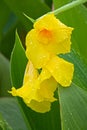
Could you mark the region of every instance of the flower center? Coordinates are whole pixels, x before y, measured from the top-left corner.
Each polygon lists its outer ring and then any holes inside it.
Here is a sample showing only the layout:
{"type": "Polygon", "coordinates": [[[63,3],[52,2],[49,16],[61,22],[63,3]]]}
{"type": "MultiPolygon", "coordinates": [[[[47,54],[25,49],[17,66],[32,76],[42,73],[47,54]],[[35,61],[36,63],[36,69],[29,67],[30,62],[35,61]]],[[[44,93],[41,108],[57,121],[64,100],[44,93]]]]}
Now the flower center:
{"type": "Polygon", "coordinates": [[[39,40],[41,43],[48,44],[52,38],[52,32],[46,29],[44,29],[40,31],[39,34],[39,40]]]}

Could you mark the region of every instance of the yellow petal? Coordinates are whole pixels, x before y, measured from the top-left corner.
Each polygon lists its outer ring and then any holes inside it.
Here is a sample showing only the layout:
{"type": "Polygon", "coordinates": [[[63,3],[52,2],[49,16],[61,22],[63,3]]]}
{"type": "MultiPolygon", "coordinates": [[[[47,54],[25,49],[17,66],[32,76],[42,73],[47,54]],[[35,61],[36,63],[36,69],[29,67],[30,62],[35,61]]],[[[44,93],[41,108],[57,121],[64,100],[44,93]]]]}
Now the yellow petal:
{"type": "Polygon", "coordinates": [[[37,86],[32,86],[34,85],[29,82],[28,82],[21,87],[17,89],[16,90],[13,86],[12,89],[13,90],[8,93],[10,93],[14,96],[18,96],[22,98],[24,100],[26,100],[26,104],[28,101],[28,103],[33,99],[39,100],[40,101],[41,100],[40,97],[36,97],[39,95],[36,95],[37,89],[33,88],[35,87],[39,87],[37,86]]]}
{"type": "Polygon", "coordinates": [[[23,98],[23,100],[26,99],[27,101],[28,102],[29,102],[33,99],[39,100],[36,94],[37,90],[39,87],[39,83],[36,79],[38,78],[38,72],[34,67],[31,61],[29,61],[26,67],[24,78],[23,86],[20,88],[16,89],[13,87],[11,92],[10,93],[14,96],[18,96],[23,98]]]}
{"type": "Polygon", "coordinates": [[[31,60],[35,68],[39,68],[38,69],[43,67],[48,61],[50,58],[50,54],[45,50],[41,44],[38,43],[40,42],[38,42],[36,37],[37,33],[34,29],[32,30],[28,33],[28,34],[26,38],[26,54],[29,60],[30,59],[31,60]]]}
{"type": "Polygon", "coordinates": [[[29,61],[26,67],[26,69],[24,77],[24,82],[22,87],[17,89],[16,89],[13,87],[11,92],[10,93],[14,96],[18,96],[22,98],[26,104],[28,106],[32,109],[38,112],[46,112],[50,110],[51,102],[53,102],[57,99],[55,98],[54,97],[54,91],[55,91],[57,87],[57,83],[54,78],[52,78],[50,74],[47,69],[42,69],[42,71],[40,75],[39,75],[37,71],[34,67],[31,61],[29,61]]]}
{"type": "Polygon", "coordinates": [[[48,79],[51,78],[51,74],[50,73],[47,69],[43,68],[42,69],[42,70],[39,76],[38,75],[38,79],[40,83],[43,82],[43,81],[48,79]]]}
{"type": "Polygon", "coordinates": [[[52,30],[57,28],[58,26],[58,28],[62,27],[66,27],[66,25],[65,25],[57,19],[54,15],[55,14],[46,14],[45,16],[41,17],[38,19],[37,20],[34,24],[34,28],[37,30],[41,30],[40,31],[44,28],[48,30],[52,30]]]}
{"type": "MultiPolygon", "coordinates": [[[[21,90],[21,88],[16,90],[13,86],[12,91],[10,91],[10,92],[13,96],[19,96],[19,97],[22,97],[26,105],[31,108],[33,110],[37,112],[44,113],[50,111],[51,103],[49,101],[42,101],[42,102],[40,102],[35,100],[30,100],[30,98],[28,97],[25,94],[27,94],[27,91],[25,89],[22,89],[22,90],[24,90],[24,91],[20,91],[21,90]],[[24,95],[23,92],[24,92],[24,95]],[[25,92],[24,91],[25,91],[25,92]],[[23,95],[22,94],[23,94],[23,95]]],[[[29,90],[28,90],[29,91],[29,90]]]]}
{"type": "Polygon", "coordinates": [[[68,62],[63,59],[56,56],[54,56],[47,65],[46,67],[48,70],[52,75],[58,83],[65,87],[70,86],[70,85],[72,81],[73,76],[74,68],[73,64],[68,62]]]}
{"type": "Polygon", "coordinates": [[[49,14],[45,15],[44,17],[42,17],[35,22],[34,27],[36,31],[38,36],[37,37],[38,42],[43,45],[44,48],[51,53],[55,54],[66,53],[70,52],[70,48],[71,42],[70,43],[71,38],[71,34],[73,29],[74,28],[68,27],[65,25],[59,20],[53,15],[55,14],[49,14]]]}
{"type": "Polygon", "coordinates": [[[44,100],[52,102],[56,100],[56,98],[54,98],[54,93],[57,87],[57,83],[55,79],[52,77],[51,78],[44,80],[40,85],[40,89],[37,90],[39,96],[40,94],[41,98],[42,96],[44,100]]]}
{"type": "Polygon", "coordinates": [[[54,97],[54,91],[56,90],[57,86],[57,82],[56,81],[51,75],[47,69],[43,68],[39,76],[38,77],[37,81],[39,82],[39,86],[37,90],[37,94],[40,98],[41,97],[42,100],[44,100],[52,102],[56,100],[54,97]]]}
{"type": "Polygon", "coordinates": [[[39,74],[37,69],[35,69],[31,61],[29,60],[26,67],[24,77],[23,84],[24,84],[29,81],[32,82],[34,82],[37,78],[39,74]]]}
{"type": "MultiPolygon", "coordinates": [[[[31,108],[33,110],[37,112],[44,113],[50,111],[51,103],[48,101],[38,102],[34,100],[33,100],[29,103],[27,103],[27,106],[31,108]]],[[[25,102],[26,104],[26,101],[25,102]]]]}
{"type": "MultiPolygon", "coordinates": [[[[59,43],[57,34],[53,34],[55,35],[55,39],[54,37],[55,41],[51,42],[49,43],[51,44],[44,45],[44,49],[48,51],[49,53],[54,54],[62,54],[69,53],[71,48],[71,43],[70,39],[71,41],[71,36],[67,37],[69,38],[63,39],[62,39],[59,43]]],[[[64,35],[63,36],[64,38],[64,35]]]]}
{"type": "Polygon", "coordinates": [[[7,91],[14,96],[18,96],[15,88],[13,87],[12,86],[12,91],[7,91]]]}

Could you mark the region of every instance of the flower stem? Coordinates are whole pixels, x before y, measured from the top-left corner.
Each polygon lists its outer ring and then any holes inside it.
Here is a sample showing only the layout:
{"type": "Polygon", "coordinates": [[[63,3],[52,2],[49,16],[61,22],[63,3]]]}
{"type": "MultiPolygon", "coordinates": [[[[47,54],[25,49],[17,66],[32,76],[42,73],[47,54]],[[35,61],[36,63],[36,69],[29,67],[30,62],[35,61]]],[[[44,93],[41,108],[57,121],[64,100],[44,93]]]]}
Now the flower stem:
{"type": "Polygon", "coordinates": [[[84,3],[87,2],[87,0],[74,0],[76,1],[72,1],[72,2],[61,7],[51,12],[48,13],[54,13],[56,15],[60,13],[70,9],[84,3]]]}
{"type": "MultiPolygon", "coordinates": [[[[53,11],[47,13],[47,14],[54,13],[56,15],[70,9],[84,3],[87,2],[87,0],[76,0],[72,1],[72,2],[65,5],[53,11]]],[[[36,21],[37,20],[35,20],[32,18],[28,16],[24,13],[22,14],[33,23],[36,21]]],[[[40,18],[46,15],[46,14],[40,17],[40,18]]],[[[39,19],[38,17],[37,21],[38,19],[39,19]]]]}

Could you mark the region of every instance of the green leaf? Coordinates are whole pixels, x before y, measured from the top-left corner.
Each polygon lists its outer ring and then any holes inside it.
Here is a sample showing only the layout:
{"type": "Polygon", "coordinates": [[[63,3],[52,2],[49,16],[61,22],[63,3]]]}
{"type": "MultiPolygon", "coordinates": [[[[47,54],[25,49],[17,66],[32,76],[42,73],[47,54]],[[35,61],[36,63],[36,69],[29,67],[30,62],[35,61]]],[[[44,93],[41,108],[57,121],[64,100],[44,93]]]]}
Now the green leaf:
{"type": "Polygon", "coordinates": [[[70,54],[62,55],[60,56],[63,58],[68,61],[73,63],[74,64],[75,72],[74,70],[74,75],[72,83],[70,87],[66,88],[59,86],[58,91],[60,107],[61,123],[62,130],[73,130],[74,127],[74,130],[86,130],[87,128],[87,122],[86,124],[87,115],[86,110],[87,112],[87,65],[85,65],[78,54],[74,51],[73,50],[70,54]]]}
{"type": "Polygon", "coordinates": [[[49,11],[51,10],[49,9],[48,6],[41,2],[41,0],[35,0],[37,1],[31,0],[26,0],[23,2],[20,1],[22,0],[11,0],[7,1],[9,0],[4,0],[11,9],[16,15],[23,24],[25,27],[27,31],[32,27],[32,26],[31,22],[22,14],[24,13],[28,16],[34,19],[36,19],[45,13],[49,11]]]}
{"type": "MultiPolygon", "coordinates": [[[[58,102],[54,102],[52,106],[52,108],[50,112],[43,114],[37,113],[32,110],[28,107],[26,105],[19,97],[18,100],[21,107],[23,116],[26,118],[26,123],[30,123],[28,124],[26,124],[31,126],[32,130],[41,130],[39,129],[46,130],[54,130],[58,129],[61,130],[60,119],[59,107],[59,103],[58,102]]],[[[26,57],[25,52],[21,44],[21,42],[17,34],[16,35],[16,39],[15,44],[12,55],[11,60],[11,74],[12,78],[13,86],[17,88],[21,87],[22,85],[23,80],[24,72],[26,65],[27,60],[26,57]]]]}
{"type": "Polygon", "coordinates": [[[62,130],[86,130],[87,128],[87,122],[86,124],[87,116],[87,91],[84,90],[78,86],[77,85],[77,84],[72,83],[72,85],[68,88],[59,87],[59,95],[60,105],[61,113],[60,111],[61,115],[61,120],[62,130]]]}
{"type": "MultiPolygon", "coordinates": [[[[27,128],[24,120],[21,114],[18,104],[15,99],[11,98],[1,98],[0,101],[0,112],[3,117],[5,120],[5,122],[9,122],[8,123],[13,129],[14,130],[32,130],[27,128]]],[[[0,120],[0,124],[3,125],[4,125],[4,123],[2,124],[0,120]]],[[[8,129],[1,129],[4,130],[8,130],[8,129]]],[[[9,130],[12,130],[10,128],[9,130]]]]}
{"type": "Polygon", "coordinates": [[[9,91],[7,90],[11,88],[10,74],[10,65],[8,60],[0,53],[0,96],[7,96],[10,94],[6,91],[9,91]]]}
{"type": "MultiPolygon", "coordinates": [[[[87,55],[87,51],[86,49],[87,45],[86,44],[87,38],[86,33],[87,35],[87,28],[86,30],[87,26],[87,10],[83,5],[79,5],[81,6],[78,6],[62,13],[56,16],[62,21],[62,22],[69,26],[73,27],[74,29],[72,36],[72,47],[81,54],[81,57],[83,57],[87,64],[87,57],[86,59],[87,55]]],[[[67,3],[71,2],[71,0],[63,0],[65,1],[61,0],[54,0],[54,4],[55,8],[58,8],[67,3]]]]}
{"type": "Polygon", "coordinates": [[[0,115],[0,130],[12,130],[12,129],[9,125],[3,118],[1,114],[0,115]]]}
{"type": "Polygon", "coordinates": [[[24,48],[23,48],[21,43],[20,45],[21,42],[17,33],[16,32],[16,36],[14,48],[11,56],[11,69],[12,81],[14,86],[19,87],[21,86],[23,81],[23,77],[25,69],[27,62],[27,57],[26,59],[24,48]],[[16,77],[16,81],[15,79],[16,77]]]}

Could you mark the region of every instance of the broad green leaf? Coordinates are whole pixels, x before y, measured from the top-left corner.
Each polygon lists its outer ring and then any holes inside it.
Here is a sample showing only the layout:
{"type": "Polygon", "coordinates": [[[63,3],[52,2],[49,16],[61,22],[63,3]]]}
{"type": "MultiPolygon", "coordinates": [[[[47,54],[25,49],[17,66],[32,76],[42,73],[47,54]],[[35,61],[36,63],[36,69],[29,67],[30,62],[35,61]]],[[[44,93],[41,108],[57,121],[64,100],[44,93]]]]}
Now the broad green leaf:
{"type": "Polygon", "coordinates": [[[7,1],[9,0],[4,0],[11,9],[16,15],[24,25],[27,31],[32,27],[31,24],[31,23],[24,15],[23,17],[23,13],[24,13],[30,17],[34,19],[35,19],[39,17],[45,13],[49,11],[50,11],[50,10],[47,5],[46,5],[42,2],[40,1],[42,0],[35,0],[37,1],[33,0],[26,0],[23,2],[20,1],[22,0],[11,0],[7,1]]]}
{"type": "Polygon", "coordinates": [[[62,130],[86,130],[87,128],[87,121],[86,123],[87,117],[87,91],[84,90],[78,86],[76,85],[78,84],[72,83],[72,85],[68,88],[59,87],[59,94],[60,106],[61,120],[62,130]]]}
{"type": "MultiPolygon", "coordinates": [[[[3,117],[6,123],[7,121],[8,123],[11,127],[12,128],[13,128],[13,130],[30,130],[32,129],[28,129],[22,116],[20,111],[19,106],[15,99],[11,98],[1,98],[0,101],[0,112],[3,117]]],[[[11,130],[11,129],[0,129],[1,130],[11,130]]],[[[1,120],[0,123],[1,125],[1,120]]]]}
{"type": "Polygon", "coordinates": [[[11,69],[12,81],[14,86],[19,87],[21,86],[23,81],[23,77],[25,69],[27,63],[27,59],[25,55],[24,49],[22,45],[21,43],[20,45],[21,42],[17,33],[16,32],[16,36],[15,43],[11,58],[11,69]],[[16,77],[16,81],[15,79],[16,77]]]}
{"type": "MultiPolygon", "coordinates": [[[[87,55],[87,51],[86,48],[87,46],[86,41],[87,43],[87,38],[86,33],[87,35],[87,28],[86,30],[87,26],[87,10],[83,5],[79,5],[81,6],[78,6],[74,8],[64,12],[56,16],[62,21],[62,22],[69,26],[73,27],[74,29],[72,37],[72,47],[81,54],[81,55],[85,60],[87,64],[87,57],[86,59],[87,55]]],[[[65,1],[61,0],[54,0],[54,4],[55,8],[58,8],[67,3],[71,2],[71,0],[63,0],[65,1]]]]}
{"type": "Polygon", "coordinates": [[[9,91],[7,90],[11,88],[10,74],[10,64],[8,60],[0,53],[0,96],[8,96],[9,95],[7,91],[9,91]]]}
{"type": "MultiPolygon", "coordinates": [[[[18,100],[21,106],[21,110],[22,108],[23,110],[22,114],[25,115],[27,121],[30,125],[32,129],[33,130],[54,130],[58,129],[61,130],[60,121],[59,105],[59,103],[58,102],[54,102],[52,106],[52,108],[50,112],[43,114],[37,113],[32,110],[28,107],[26,105],[22,100],[18,98],[18,100]]],[[[11,73],[13,85],[14,87],[18,88],[22,86],[24,72],[26,65],[27,60],[26,57],[24,50],[21,44],[21,42],[17,34],[16,35],[16,39],[14,48],[11,59],[11,73]]]]}
{"type": "Polygon", "coordinates": [[[0,130],[13,130],[9,125],[3,118],[1,114],[0,115],[0,130]]]}
{"type": "Polygon", "coordinates": [[[61,86],[59,86],[58,91],[60,107],[61,123],[62,130],[86,130],[87,128],[87,122],[86,124],[87,115],[86,110],[87,112],[87,65],[85,65],[80,57],[75,51],[73,51],[69,54],[63,55],[60,56],[67,60],[73,63],[75,68],[73,80],[71,86],[67,88],[65,88],[61,86]]]}

